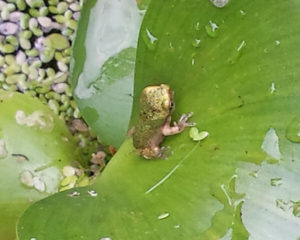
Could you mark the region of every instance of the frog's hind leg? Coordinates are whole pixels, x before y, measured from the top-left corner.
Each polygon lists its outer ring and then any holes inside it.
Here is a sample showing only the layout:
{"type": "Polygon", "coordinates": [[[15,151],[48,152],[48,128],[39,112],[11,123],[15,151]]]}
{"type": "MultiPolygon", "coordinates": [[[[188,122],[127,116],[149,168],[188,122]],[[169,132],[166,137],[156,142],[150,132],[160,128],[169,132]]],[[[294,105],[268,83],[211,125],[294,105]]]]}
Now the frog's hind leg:
{"type": "Polygon", "coordinates": [[[152,150],[153,158],[161,158],[162,150],[160,147],[153,147],[152,150]]]}

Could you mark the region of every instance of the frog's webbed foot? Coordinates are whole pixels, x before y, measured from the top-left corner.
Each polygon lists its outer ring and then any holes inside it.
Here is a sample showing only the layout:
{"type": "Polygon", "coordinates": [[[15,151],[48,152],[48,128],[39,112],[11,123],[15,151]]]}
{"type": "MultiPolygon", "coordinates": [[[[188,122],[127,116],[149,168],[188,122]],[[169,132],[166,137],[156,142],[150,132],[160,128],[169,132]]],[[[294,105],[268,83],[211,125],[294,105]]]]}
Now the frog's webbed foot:
{"type": "Polygon", "coordinates": [[[167,159],[171,154],[172,156],[173,152],[170,147],[171,146],[164,146],[160,148],[160,153],[159,158],[162,159],[167,159]]]}
{"type": "Polygon", "coordinates": [[[193,112],[191,112],[187,114],[183,114],[180,118],[178,122],[179,123],[174,122],[174,126],[165,125],[162,130],[163,131],[163,135],[168,136],[166,135],[171,135],[179,133],[183,131],[185,127],[189,127],[197,125],[196,124],[192,122],[187,122],[189,118],[193,115],[193,112]]]}

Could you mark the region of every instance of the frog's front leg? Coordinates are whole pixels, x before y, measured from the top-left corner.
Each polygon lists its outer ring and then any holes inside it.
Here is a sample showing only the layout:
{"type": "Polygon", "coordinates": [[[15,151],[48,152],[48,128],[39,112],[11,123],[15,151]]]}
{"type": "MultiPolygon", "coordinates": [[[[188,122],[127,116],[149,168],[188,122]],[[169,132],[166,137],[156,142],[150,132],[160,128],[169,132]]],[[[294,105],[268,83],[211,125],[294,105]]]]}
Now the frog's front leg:
{"type": "Polygon", "coordinates": [[[193,112],[191,112],[187,114],[183,114],[180,118],[178,122],[179,123],[174,122],[174,126],[170,126],[171,117],[169,117],[162,129],[162,132],[164,136],[173,135],[179,133],[183,131],[185,127],[195,126],[195,123],[191,122],[187,122],[187,121],[193,114],[193,112]]]}

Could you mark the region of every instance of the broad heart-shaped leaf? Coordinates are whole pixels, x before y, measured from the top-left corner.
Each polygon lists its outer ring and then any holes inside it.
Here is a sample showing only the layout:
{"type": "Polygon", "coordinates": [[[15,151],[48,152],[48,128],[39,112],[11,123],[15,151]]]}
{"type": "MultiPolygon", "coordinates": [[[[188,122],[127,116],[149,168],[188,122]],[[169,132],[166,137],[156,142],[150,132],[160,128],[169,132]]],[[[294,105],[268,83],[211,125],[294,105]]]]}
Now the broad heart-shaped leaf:
{"type": "Polygon", "coordinates": [[[140,25],[144,12],[138,9],[144,9],[149,2],[144,0],[138,3],[134,0],[88,0],[85,4],[82,10],[77,32],[77,36],[73,48],[73,58],[71,66],[72,72],[71,81],[74,91],[74,95],[84,118],[89,125],[97,134],[104,143],[113,145],[118,148],[124,140],[130,119],[133,99],[133,83],[136,52],[138,33],[140,25]]]}
{"type": "Polygon", "coordinates": [[[17,230],[21,240],[35,237],[39,239],[101,239],[107,237],[114,240],[135,239],[269,239],[297,239],[300,235],[299,203],[300,197],[299,185],[300,161],[299,128],[300,102],[299,68],[300,60],[298,50],[300,42],[299,21],[300,2],[293,0],[264,1],[258,0],[231,1],[223,8],[216,8],[209,0],[152,0],[141,29],[137,55],[134,108],[132,123],[136,122],[138,113],[138,101],[141,91],[146,85],[168,83],[175,92],[176,110],[172,119],[177,120],[181,113],[194,111],[192,120],[196,122],[199,131],[206,130],[211,135],[200,143],[192,141],[187,130],[181,134],[167,138],[163,145],[170,147],[173,152],[167,160],[145,160],[135,154],[131,139],[127,139],[93,187],[78,189],[79,197],[69,197],[70,192],[64,192],[43,200],[30,207],[21,218],[17,230]],[[91,196],[86,192],[92,189],[98,192],[97,196],[91,196]]]}
{"type": "Polygon", "coordinates": [[[76,143],[62,120],[61,120],[46,106],[39,101],[23,94],[0,91],[0,193],[0,210],[1,214],[0,223],[0,239],[10,240],[15,239],[16,235],[15,229],[17,220],[25,209],[34,202],[57,192],[62,175],[61,171],[64,166],[69,165],[71,160],[76,160],[76,143]]]}

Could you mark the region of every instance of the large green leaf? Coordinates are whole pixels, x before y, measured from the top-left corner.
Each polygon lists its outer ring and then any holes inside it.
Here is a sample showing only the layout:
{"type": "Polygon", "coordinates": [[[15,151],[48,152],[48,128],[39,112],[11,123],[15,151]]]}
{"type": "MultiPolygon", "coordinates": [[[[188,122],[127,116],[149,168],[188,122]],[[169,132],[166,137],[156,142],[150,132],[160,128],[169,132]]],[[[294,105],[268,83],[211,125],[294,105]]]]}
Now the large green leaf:
{"type": "Polygon", "coordinates": [[[146,160],[136,156],[131,139],[127,139],[93,187],[78,189],[80,196],[68,197],[69,192],[62,193],[43,200],[28,209],[19,222],[18,231],[20,239],[35,237],[39,239],[100,239],[106,237],[113,239],[255,239],[297,239],[300,235],[299,201],[300,193],[298,186],[300,176],[299,99],[300,95],[298,46],[300,42],[299,25],[300,2],[295,0],[262,1],[258,0],[231,1],[223,8],[217,8],[209,0],[152,0],[141,29],[137,57],[133,118],[132,123],[136,122],[138,113],[138,100],[141,90],[148,84],[169,83],[175,92],[176,109],[173,120],[178,119],[181,113],[194,111],[193,119],[200,130],[207,130],[211,135],[202,142],[193,142],[186,131],[179,135],[167,138],[164,144],[170,146],[174,153],[166,160],[146,160]],[[86,192],[92,188],[99,194],[93,198],[86,192]]]}
{"type": "Polygon", "coordinates": [[[40,199],[48,196],[58,191],[59,183],[62,178],[61,170],[65,165],[69,165],[71,160],[76,160],[76,143],[62,120],[61,120],[46,106],[39,101],[23,94],[17,93],[9,93],[1,91],[0,94],[0,197],[0,210],[1,214],[0,223],[0,239],[15,239],[15,228],[17,220],[25,209],[34,202],[40,199]]]}
{"type": "Polygon", "coordinates": [[[132,104],[134,68],[138,33],[143,14],[139,8],[144,8],[148,1],[142,0],[139,4],[134,0],[124,0],[120,1],[116,0],[90,0],[86,2],[81,14],[82,16],[79,23],[77,33],[77,37],[73,47],[73,52],[72,75],[71,80],[74,91],[74,95],[84,118],[89,125],[98,135],[104,143],[113,145],[119,147],[124,140],[130,119],[132,104]]]}

